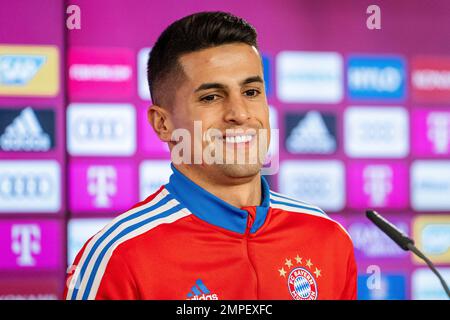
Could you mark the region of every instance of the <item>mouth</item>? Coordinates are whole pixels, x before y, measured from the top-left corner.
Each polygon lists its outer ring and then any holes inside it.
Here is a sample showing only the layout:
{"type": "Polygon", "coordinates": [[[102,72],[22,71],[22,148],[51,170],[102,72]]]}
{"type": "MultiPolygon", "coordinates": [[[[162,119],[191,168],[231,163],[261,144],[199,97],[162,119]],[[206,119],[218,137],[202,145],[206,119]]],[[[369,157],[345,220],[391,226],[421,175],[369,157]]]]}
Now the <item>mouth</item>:
{"type": "Polygon", "coordinates": [[[249,143],[254,140],[254,138],[257,136],[253,134],[243,134],[241,135],[228,135],[221,137],[227,144],[242,144],[249,143]]]}

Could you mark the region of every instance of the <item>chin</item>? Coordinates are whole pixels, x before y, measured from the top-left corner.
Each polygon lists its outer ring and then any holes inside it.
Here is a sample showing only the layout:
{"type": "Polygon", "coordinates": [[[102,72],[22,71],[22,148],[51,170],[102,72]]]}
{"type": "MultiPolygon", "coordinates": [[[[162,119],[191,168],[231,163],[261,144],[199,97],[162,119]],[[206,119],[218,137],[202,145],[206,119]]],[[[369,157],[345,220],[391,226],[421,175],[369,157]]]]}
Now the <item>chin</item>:
{"type": "Polygon", "coordinates": [[[219,165],[216,165],[217,169],[224,175],[231,178],[240,178],[253,177],[257,175],[260,171],[262,166],[260,165],[262,164],[223,164],[219,165]]]}

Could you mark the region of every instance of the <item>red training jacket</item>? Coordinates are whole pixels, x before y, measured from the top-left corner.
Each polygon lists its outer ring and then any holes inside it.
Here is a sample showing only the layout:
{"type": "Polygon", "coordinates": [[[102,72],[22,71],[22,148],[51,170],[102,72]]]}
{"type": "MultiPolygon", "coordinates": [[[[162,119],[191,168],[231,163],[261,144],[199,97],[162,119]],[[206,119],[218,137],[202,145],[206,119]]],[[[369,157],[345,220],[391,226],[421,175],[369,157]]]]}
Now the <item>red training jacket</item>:
{"type": "Polygon", "coordinates": [[[289,299],[304,300],[327,299],[356,299],[356,284],[357,274],[352,242],[346,231],[317,207],[271,191],[262,177],[262,205],[237,208],[223,201],[197,185],[172,166],[173,173],[168,184],[130,210],[119,216],[88,241],[77,256],[69,274],[65,294],[66,299],[230,299],[289,299]]]}

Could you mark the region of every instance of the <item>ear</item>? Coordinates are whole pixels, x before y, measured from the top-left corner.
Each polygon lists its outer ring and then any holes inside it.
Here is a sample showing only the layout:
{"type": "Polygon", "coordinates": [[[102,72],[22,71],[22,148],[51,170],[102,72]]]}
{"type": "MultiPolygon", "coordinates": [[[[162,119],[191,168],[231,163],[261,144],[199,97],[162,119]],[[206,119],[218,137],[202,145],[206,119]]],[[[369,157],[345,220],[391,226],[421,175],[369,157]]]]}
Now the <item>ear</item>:
{"type": "Polygon", "coordinates": [[[174,127],[172,122],[170,113],[165,109],[157,105],[153,105],[149,107],[147,114],[149,122],[160,139],[162,141],[166,142],[170,142],[172,133],[174,127]]]}

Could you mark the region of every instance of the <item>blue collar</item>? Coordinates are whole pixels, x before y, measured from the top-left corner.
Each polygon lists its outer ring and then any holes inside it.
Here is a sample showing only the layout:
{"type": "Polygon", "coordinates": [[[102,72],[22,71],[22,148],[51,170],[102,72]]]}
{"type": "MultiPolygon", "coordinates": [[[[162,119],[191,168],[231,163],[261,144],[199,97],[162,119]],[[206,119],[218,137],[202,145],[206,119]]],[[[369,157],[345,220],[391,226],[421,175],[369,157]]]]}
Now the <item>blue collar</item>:
{"type": "MultiPolygon", "coordinates": [[[[246,233],[247,221],[249,213],[245,210],[233,206],[217,197],[196,184],[178,170],[171,164],[173,173],[170,177],[169,183],[164,186],[179,202],[193,213],[197,217],[213,225],[242,234],[246,233]]],[[[256,216],[249,233],[255,233],[265,222],[270,204],[270,190],[268,184],[262,176],[262,198],[261,205],[256,207],[256,216]]]]}

